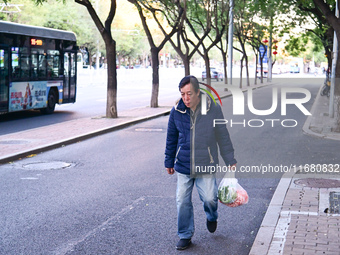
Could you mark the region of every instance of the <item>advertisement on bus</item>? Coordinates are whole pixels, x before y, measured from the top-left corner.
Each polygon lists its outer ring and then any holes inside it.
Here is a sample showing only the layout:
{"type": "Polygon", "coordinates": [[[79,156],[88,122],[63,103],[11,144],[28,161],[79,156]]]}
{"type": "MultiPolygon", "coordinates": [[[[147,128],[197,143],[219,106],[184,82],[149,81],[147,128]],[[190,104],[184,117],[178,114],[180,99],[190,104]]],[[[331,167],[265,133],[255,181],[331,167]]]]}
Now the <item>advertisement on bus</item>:
{"type": "Polygon", "coordinates": [[[47,99],[47,81],[35,81],[33,82],[12,82],[10,85],[10,97],[9,112],[24,110],[41,108],[45,108],[47,99]]]}

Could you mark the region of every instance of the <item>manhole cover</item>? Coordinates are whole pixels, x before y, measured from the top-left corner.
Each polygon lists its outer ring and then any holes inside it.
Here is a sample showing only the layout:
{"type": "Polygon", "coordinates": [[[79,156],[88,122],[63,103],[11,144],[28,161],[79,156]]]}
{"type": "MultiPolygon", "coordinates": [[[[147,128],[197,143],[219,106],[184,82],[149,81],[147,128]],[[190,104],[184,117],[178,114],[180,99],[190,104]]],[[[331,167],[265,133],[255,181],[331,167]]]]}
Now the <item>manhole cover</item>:
{"type": "Polygon", "coordinates": [[[307,178],[305,179],[299,179],[294,181],[295,184],[297,185],[310,187],[315,188],[336,188],[340,187],[340,181],[338,180],[329,179],[313,178],[307,178]]]}
{"type": "Polygon", "coordinates": [[[161,128],[136,128],[135,131],[140,132],[160,132],[165,131],[161,128]]]}
{"type": "Polygon", "coordinates": [[[26,140],[2,140],[4,141],[0,141],[0,144],[26,144],[30,142],[26,140]]]}
{"type": "Polygon", "coordinates": [[[60,162],[56,161],[54,162],[41,162],[31,163],[23,165],[23,168],[30,170],[54,170],[67,168],[72,166],[72,163],[60,162]]]}

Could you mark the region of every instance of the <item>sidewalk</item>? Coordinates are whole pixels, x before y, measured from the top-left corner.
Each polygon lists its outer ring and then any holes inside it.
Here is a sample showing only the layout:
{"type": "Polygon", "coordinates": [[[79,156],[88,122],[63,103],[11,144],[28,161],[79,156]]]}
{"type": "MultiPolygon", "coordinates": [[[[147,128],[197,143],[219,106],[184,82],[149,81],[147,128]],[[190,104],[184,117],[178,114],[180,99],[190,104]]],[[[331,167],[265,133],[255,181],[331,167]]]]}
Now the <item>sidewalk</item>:
{"type": "MultiPolygon", "coordinates": [[[[286,174],[281,178],[256,237],[249,255],[269,254],[300,255],[319,254],[340,255],[340,214],[339,210],[340,194],[340,180],[338,172],[337,176],[328,174],[308,174],[302,169],[295,169],[290,173],[286,174]]],[[[340,141],[340,133],[336,133],[332,132],[334,125],[334,120],[328,117],[328,98],[318,93],[311,111],[312,115],[307,118],[303,130],[306,134],[318,137],[340,141]]]]}

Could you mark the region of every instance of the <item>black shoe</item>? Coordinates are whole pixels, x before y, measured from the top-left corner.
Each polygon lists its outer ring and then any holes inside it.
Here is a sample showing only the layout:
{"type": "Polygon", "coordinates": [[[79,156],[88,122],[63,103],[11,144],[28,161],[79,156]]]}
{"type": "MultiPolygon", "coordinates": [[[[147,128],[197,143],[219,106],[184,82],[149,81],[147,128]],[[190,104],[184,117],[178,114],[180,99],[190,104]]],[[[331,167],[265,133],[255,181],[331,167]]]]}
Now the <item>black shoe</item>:
{"type": "Polygon", "coordinates": [[[191,243],[191,239],[180,239],[176,246],[176,249],[179,250],[183,250],[189,247],[191,243]]]}
{"type": "Polygon", "coordinates": [[[210,233],[214,233],[216,231],[217,225],[217,221],[211,221],[207,220],[207,228],[210,233]]]}

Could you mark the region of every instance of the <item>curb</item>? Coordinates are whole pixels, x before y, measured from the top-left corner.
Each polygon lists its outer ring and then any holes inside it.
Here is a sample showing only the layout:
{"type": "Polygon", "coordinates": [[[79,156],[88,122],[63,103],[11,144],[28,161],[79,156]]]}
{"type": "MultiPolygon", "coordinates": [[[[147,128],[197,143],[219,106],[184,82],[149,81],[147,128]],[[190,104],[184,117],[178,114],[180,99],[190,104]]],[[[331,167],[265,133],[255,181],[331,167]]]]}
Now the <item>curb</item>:
{"type": "Polygon", "coordinates": [[[83,134],[62,140],[57,141],[49,144],[40,146],[24,151],[17,153],[11,154],[0,158],[0,164],[8,163],[10,161],[16,160],[27,156],[31,154],[36,154],[53,149],[66,145],[67,145],[81,141],[100,135],[107,133],[125,128],[129,126],[159,117],[168,115],[170,112],[170,110],[166,110],[159,113],[142,117],[132,120],[121,123],[113,126],[100,129],[83,134]]]}
{"type": "MultiPolygon", "coordinates": [[[[291,184],[294,173],[290,173],[288,172],[283,175],[275,191],[262,222],[251,249],[249,255],[268,254],[270,249],[276,227],[279,220],[281,211],[285,196],[288,191],[291,184]]],[[[298,169],[293,170],[298,172],[298,169]]]]}

